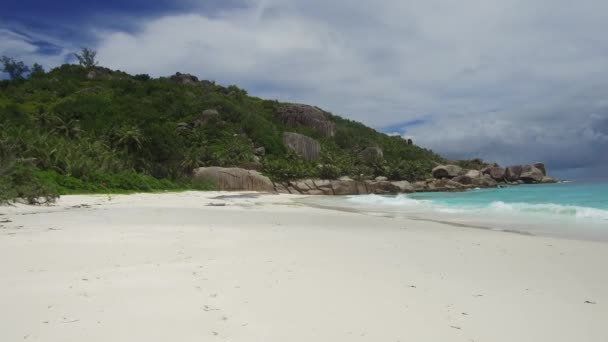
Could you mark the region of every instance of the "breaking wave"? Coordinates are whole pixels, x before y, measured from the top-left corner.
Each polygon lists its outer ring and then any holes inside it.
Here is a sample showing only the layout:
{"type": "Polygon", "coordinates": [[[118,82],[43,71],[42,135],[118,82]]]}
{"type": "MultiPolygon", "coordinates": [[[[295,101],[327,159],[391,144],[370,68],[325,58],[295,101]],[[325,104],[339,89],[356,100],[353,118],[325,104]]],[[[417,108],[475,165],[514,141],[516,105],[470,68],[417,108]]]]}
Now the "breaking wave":
{"type": "Polygon", "coordinates": [[[608,210],[586,207],[561,205],[548,203],[544,204],[514,203],[507,203],[500,201],[495,201],[490,204],[488,208],[492,210],[504,212],[542,213],[572,216],[578,218],[583,218],[608,220],[608,210]]]}
{"type": "Polygon", "coordinates": [[[446,204],[439,201],[416,199],[411,198],[406,195],[391,196],[371,195],[364,195],[362,196],[350,196],[346,199],[349,205],[378,209],[382,208],[393,211],[401,209],[405,210],[428,209],[438,212],[447,214],[480,213],[488,212],[543,214],[562,215],[579,218],[591,219],[608,220],[608,210],[604,210],[596,208],[578,206],[554,204],[550,203],[538,204],[518,202],[519,203],[508,203],[501,201],[494,201],[488,204],[475,206],[473,205],[459,205],[455,203],[446,204]]]}

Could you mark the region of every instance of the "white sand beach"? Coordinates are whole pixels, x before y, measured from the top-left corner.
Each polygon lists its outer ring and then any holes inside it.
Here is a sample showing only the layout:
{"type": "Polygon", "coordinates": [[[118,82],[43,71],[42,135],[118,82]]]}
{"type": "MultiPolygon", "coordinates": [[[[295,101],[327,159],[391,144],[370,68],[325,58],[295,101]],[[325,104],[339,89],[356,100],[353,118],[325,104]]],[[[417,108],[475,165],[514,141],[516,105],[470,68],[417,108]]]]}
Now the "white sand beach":
{"type": "Polygon", "coordinates": [[[473,341],[477,342],[608,341],[608,243],[539,237],[426,222],[307,207],[292,201],[293,195],[252,195],[236,198],[234,193],[187,192],[179,193],[108,196],[65,196],[51,207],[14,206],[0,209],[0,341],[88,342],[221,341],[283,342],[340,341],[473,341]]]}

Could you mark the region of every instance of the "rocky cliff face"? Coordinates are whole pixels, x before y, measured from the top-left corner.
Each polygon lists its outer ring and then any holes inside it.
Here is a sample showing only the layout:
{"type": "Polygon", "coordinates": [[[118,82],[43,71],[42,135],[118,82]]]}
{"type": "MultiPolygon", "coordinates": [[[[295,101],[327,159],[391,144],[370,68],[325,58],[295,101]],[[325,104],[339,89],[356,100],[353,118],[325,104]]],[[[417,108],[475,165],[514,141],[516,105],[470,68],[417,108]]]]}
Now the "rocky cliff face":
{"type": "Polygon", "coordinates": [[[298,133],[284,132],[283,135],[283,142],[287,148],[295,152],[299,155],[306,160],[311,161],[318,160],[321,148],[320,144],[316,140],[298,133]]]}
{"type": "Polygon", "coordinates": [[[336,128],[334,123],[330,122],[325,112],[316,107],[300,104],[288,104],[290,105],[285,105],[278,108],[276,115],[280,122],[287,126],[293,127],[300,125],[311,128],[319,133],[324,137],[334,137],[336,128]]]}

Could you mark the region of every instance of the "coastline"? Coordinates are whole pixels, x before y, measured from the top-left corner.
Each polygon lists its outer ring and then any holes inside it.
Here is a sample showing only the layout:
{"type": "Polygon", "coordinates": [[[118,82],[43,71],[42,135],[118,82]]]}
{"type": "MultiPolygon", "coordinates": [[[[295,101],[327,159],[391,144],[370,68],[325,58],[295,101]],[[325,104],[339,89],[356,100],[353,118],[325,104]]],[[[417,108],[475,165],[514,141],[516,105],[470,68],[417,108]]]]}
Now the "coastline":
{"type": "Polygon", "coordinates": [[[22,206],[0,207],[0,258],[4,261],[0,273],[0,318],[5,325],[0,334],[3,340],[76,341],[131,341],[136,340],[225,341],[441,341],[604,341],[606,337],[604,317],[608,317],[608,272],[603,271],[608,254],[607,243],[524,235],[446,225],[442,223],[314,208],[294,201],[306,197],[297,195],[211,192],[184,192],[156,194],[62,196],[55,206],[43,207],[22,206]]]}

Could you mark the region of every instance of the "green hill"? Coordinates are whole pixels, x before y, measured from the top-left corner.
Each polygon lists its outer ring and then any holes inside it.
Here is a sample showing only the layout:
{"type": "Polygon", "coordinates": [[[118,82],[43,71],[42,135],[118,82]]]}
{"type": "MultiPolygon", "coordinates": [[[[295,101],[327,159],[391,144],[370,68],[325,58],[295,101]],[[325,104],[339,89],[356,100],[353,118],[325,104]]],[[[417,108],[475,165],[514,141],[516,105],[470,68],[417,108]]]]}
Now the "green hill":
{"type": "Polygon", "coordinates": [[[0,80],[0,200],[21,197],[34,201],[37,196],[58,194],[195,189],[209,189],[208,185],[194,182],[189,176],[194,168],[202,166],[243,166],[256,168],[274,180],[290,180],[302,178],[335,178],[347,175],[354,178],[383,176],[396,180],[414,180],[428,177],[433,166],[444,159],[431,151],[414,145],[400,137],[388,136],[363,125],[319,110],[333,131],[329,135],[310,125],[291,122],[280,116],[281,109],[292,105],[248,96],[246,91],[235,86],[224,87],[209,81],[200,81],[188,75],[178,74],[172,77],[154,79],[146,75],[132,75],[99,67],[88,68],[65,64],[46,73],[38,71],[26,79],[0,80]],[[283,132],[298,132],[320,142],[320,154],[317,160],[306,160],[286,147],[283,141],[283,132]],[[383,155],[362,153],[368,147],[380,148],[383,155]]]}

